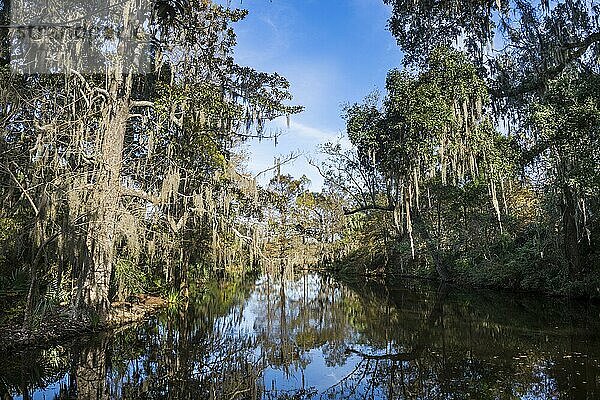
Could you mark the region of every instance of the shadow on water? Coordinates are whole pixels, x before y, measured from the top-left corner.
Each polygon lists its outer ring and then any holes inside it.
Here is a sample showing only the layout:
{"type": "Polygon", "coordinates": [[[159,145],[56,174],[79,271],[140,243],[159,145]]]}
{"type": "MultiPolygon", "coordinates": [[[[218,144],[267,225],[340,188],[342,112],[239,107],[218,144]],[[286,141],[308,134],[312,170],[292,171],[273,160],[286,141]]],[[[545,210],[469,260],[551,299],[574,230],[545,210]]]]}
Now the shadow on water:
{"type": "Polygon", "coordinates": [[[144,324],[95,338],[85,338],[48,349],[0,355],[0,399],[39,399],[115,399],[119,398],[164,399],[321,399],[337,398],[396,399],[490,399],[537,398],[600,399],[600,307],[528,295],[485,292],[471,293],[415,282],[387,284],[360,280],[336,280],[311,273],[285,278],[264,276],[255,280],[212,281],[186,305],[167,311],[144,324]]]}

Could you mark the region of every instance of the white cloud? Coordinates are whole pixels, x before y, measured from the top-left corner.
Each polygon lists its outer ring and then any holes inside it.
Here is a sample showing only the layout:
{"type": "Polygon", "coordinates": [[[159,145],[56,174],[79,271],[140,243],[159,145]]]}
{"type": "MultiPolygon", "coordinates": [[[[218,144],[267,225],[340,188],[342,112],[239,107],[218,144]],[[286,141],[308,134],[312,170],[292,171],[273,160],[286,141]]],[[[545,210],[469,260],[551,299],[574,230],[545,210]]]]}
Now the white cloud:
{"type": "MultiPolygon", "coordinates": [[[[328,142],[340,142],[343,148],[351,147],[349,140],[342,133],[317,127],[297,121],[292,118],[288,129],[286,118],[279,118],[269,123],[269,128],[275,131],[280,131],[284,134],[279,138],[277,146],[270,140],[259,141],[255,140],[247,143],[245,147],[249,154],[248,163],[248,168],[252,173],[256,174],[269,168],[273,165],[275,158],[283,158],[290,153],[303,154],[297,160],[282,167],[282,172],[291,174],[296,177],[305,175],[312,181],[311,190],[321,190],[323,183],[323,179],[315,168],[308,163],[307,158],[318,163],[322,162],[324,155],[319,152],[319,145],[328,142]]],[[[262,185],[266,184],[272,176],[272,172],[261,175],[259,180],[262,185]]]]}
{"type": "Polygon", "coordinates": [[[311,126],[306,125],[291,119],[288,129],[286,120],[283,118],[279,118],[273,122],[277,127],[282,129],[286,134],[286,136],[293,140],[302,139],[306,139],[312,141],[315,145],[318,144],[336,140],[341,135],[338,133],[311,126]]]}

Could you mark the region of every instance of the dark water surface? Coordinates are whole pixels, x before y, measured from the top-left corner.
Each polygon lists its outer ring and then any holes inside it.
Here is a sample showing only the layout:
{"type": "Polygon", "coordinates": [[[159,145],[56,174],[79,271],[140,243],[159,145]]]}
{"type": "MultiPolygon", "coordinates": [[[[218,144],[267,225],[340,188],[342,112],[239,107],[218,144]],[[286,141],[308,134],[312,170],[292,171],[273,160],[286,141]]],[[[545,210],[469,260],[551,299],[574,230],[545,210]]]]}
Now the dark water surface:
{"type": "Polygon", "coordinates": [[[473,293],[412,282],[389,286],[364,279],[343,282],[313,274],[285,278],[231,279],[224,281],[212,281],[188,305],[168,310],[144,324],[100,337],[82,339],[48,349],[0,355],[0,399],[51,399],[58,398],[107,399],[130,398],[153,399],[444,399],[600,399],[600,307],[539,296],[486,292],[473,293]]]}

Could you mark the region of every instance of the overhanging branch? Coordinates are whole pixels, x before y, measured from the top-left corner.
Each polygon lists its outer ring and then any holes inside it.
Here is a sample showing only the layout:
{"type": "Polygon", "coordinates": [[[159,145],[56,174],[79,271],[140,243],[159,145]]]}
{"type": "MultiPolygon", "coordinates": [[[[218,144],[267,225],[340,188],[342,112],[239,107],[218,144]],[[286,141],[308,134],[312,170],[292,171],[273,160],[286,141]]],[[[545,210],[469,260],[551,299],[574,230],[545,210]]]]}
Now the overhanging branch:
{"type": "Polygon", "coordinates": [[[497,98],[503,98],[521,95],[533,92],[542,88],[550,80],[557,78],[564,70],[567,66],[579,58],[593,45],[600,42],[600,32],[594,32],[589,35],[579,42],[572,42],[563,44],[558,46],[558,50],[568,52],[560,63],[552,67],[547,68],[540,73],[538,78],[527,79],[516,86],[508,88],[489,88],[490,94],[497,98]]]}

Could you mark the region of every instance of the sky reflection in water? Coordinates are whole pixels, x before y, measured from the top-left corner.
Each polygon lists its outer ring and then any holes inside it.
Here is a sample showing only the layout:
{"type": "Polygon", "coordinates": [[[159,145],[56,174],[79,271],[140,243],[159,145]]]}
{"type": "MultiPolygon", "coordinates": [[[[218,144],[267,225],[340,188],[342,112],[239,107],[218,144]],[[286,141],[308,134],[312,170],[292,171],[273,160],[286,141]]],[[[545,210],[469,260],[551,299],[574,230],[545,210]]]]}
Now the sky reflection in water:
{"type": "Polygon", "coordinates": [[[342,281],[311,274],[281,277],[239,278],[209,282],[186,307],[171,309],[142,325],[98,338],[85,338],[50,349],[26,351],[7,358],[0,366],[0,395],[21,399],[83,398],[296,399],[342,398],[415,399],[486,398],[493,399],[600,398],[599,307],[557,299],[540,298],[536,296],[486,292],[468,293],[445,287],[409,282],[387,285],[362,278],[342,281]]]}

